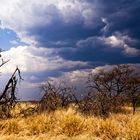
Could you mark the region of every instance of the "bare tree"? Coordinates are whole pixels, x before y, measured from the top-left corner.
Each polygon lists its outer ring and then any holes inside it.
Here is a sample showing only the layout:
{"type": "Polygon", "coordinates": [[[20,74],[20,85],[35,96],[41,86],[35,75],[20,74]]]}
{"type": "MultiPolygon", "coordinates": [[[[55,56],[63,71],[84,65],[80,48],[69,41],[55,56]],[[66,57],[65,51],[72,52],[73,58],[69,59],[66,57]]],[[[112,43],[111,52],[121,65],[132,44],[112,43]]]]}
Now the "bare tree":
{"type": "Polygon", "coordinates": [[[42,110],[47,111],[45,110],[49,111],[53,111],[60,107],[65,107],[69,105],[71,103],[76,103],[77,105],[78,101],[75,94],[75,88],[71,87],[73,86],[68,86],[64,83],[66,82],[60,82],[60,84],[58,86],[53,83],[54,82],[47,81],[47,83],[43,85],[44,96],[42,98],[39,104],[39,110],[44,111],[42,110]]]}
{"type": "Polygon", "coordinates": [[[101,115],[106,116],[110,113],[108,112],[118,112],[123,104],[126,97],[127,89],[128,91],[128,85],[127,87],[128,81],[127,81],[133,74],[134,76],[134,69],[129,65],[118,65],[114,67],[109,71],[101,70],[98,73],[94,74],[91,73],[88,78],[88,82],[87,82],[89,90],[91,94],[94,94],[95,98],[96,98],[101,115]]]}
{"type": "MultiPolygon", "coordinates": [[[[20,73],[20,69],[17,67],[8,81],[3,91],[0,96],[0,100],[1,114],[0,112],[1,117],[9,117],[11,116],[10,113],[11,108],[13,108],[16,102],[16,97],[15,93],[18,80],[19,79],[21,80],[22,78],[20,73]]],[[[2,58],[1,61],[0,67],[1,67],[9,61],[10,60],[4,61],[2,58]]]]}

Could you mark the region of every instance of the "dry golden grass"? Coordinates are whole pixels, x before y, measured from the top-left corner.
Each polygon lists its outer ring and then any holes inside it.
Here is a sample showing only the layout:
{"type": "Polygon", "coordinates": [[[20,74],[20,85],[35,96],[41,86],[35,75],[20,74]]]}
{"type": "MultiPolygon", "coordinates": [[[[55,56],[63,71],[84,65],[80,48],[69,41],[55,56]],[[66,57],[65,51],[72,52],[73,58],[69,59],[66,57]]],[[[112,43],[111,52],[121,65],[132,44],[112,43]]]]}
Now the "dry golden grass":
{"type": "MultiPolygon", "coordinates": [[[[140,140],[140,115],[139,111],[136,115],[129,114],[131,113],[119,114],[111,114],[109,118],[105,119],[99,117],[89,116],[84,116],[77,112],[76,111],[74,107],[70,107],[67,109],[60,109],[52,113],[47,113],[35,114],[31,116],[26,117],[19,116],[15,118],[4,120],[0,120],[0,140],[23,140],[27,139],[32,140],[140,140]]],[[[27,108],[31,106],[33,104],[22,104],[20,108],[27,108]]],[[[17,115],[19,111],[19,107],[18,106],[15,111],[15,117],[17,112],[17,115]]]]}

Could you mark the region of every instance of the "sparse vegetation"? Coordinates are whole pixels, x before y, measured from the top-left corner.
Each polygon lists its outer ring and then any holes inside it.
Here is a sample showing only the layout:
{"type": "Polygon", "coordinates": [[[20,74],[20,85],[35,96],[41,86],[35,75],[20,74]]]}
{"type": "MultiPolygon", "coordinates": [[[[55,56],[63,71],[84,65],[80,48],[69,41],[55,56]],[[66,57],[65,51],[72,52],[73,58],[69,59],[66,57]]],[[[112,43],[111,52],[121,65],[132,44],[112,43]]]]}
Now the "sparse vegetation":
{"type": "MultiPolygon", "coordinates": [[[[0,123],[0,138],[6,140],[12,139],[19,140],[25,139],[42,140],[51,139],[60,140],[64,139],[69,140],[95,140],[93,139],[110,140],[120,139],[129,140],[140,140],[140,122],[139,118],[140,114],[139,109],[136,105],[140,103],[140,79],[139,75],[135,74],[133,69],[128,65],[119,65],[108,71],[100,71],[95,74],[90,74],[87,82],[87,86],[88,92],[83,98],[79,99],[77,97],[75,88],[65,85],[65,83],[60,83],[60,85],[56,85],[48,81],[43,87],[44,95],[40,102],[18,102],[14,107],[10,108],[10,117],[1,118],[0,123]]],[[[5,103],[5,109],[7,106],[5,103]]]]}
{"type": "Polygon", "coordinates": [[[47,83],[43,85],[44,95],[41,100],[39,104],[38,111],[54,111],[59,108],[63,108],[67,107],[70,103],[74,103],[77,107],[80,112],[87,115],[95,115],[104,117],[108,117],[110,113],[116,113],[123,112],[123,107],[129,105],[130,103],[133,109],[133,114],[135,113],[136,107],[137,104],[140,103],[140,75],[136,74],[134,68],[133,68],[129,65],[118,65],[109,70],[100,70],[96,73],[90,73],[86,84],[87,90],[88,91],[83,98],[79,99],[76,96],[76,92],[73,87],[68,87],[64,84],[60,82],[58,86],[52,82],[47,81],[47,83]]]}

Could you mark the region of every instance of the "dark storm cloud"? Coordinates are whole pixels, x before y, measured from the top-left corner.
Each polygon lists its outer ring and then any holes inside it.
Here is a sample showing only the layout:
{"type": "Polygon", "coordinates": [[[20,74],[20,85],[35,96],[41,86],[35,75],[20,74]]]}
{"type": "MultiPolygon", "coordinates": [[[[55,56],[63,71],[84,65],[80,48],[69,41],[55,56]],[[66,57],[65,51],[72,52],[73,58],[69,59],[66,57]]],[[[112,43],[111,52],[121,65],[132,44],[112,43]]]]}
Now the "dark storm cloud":
{"type": "Polygon", "coordinates": [[[90,40],[87,42],[82,42],[80,45],[79,41],[75,48],[66,48],[60,49],[58,53],[64,58],[70,60],[68,59],[75,61],[79,60],[83,61],[87,61],[91,62],[94,66],[96,64],[100,65],[109,64],[133,63],[140,63],[139,56],[131,56],[129,57],[125,55],[122,53],[123,49],[124,48],[117,48],[110,47],[110,46],[106,44],[102,41],[95,37],[94,37],[91,42],[90,40]],[[93,61],[95,63],[92,63],[93,61]],[[78,46],[79,45],[81,46],[78,46]]]}
{"type": "MultiPolygon", "coordinates": [[[[52,48],[51,59],[55,58],[56,55],[61,58],[65,60],[80,61],[88,62],[92,66],[103,64],[131,63],[139,63],[139,49],[140,43],[139,39],[140,35],[139,30],[140,20],[139,16],[140,4],[140,0],[119,0],[115,1],[111,0],[85,0],[63,1],[65,0],[51,2],[42,0],[39,2],[30,1],[27,9],[27,3],[21,8],[19,13],[11,7],[9,7],[9,11],[13,11],[9,15],[15,15],[15,19],[12,22],[7,19],[4,12],[0,14],[0,16],[5,23],[19,34],[21,38],[25,37],[27,41],[32,40],[36,42],[36,46],[47,48],[52,48]],[[21,22],[19,19],[22,19],[19,17],[23,17],[21,22]],[[22,20],[24,22],[21,24],[22,20]]],[[[84,68],[76,65],[68,70],[84,68]]],[[[61,69],[63,72],[66,68],[61,67],[61,69]]],[[[20,1],[20,5],[22,5],[24,1],[20,1]]],[[[15,6],[15,2],[13,5],[15,6]]],[[[16,8],[19,6],[18,4],[16,8]]],[[[46,58],[49,56],[45,56],[46,58]]],[[[86,66],[89,67],[89,65],[86,66]]]]}
{"type": "MultiPolygon", "coordinates": [[[[65,0],[58,1],[54,1],[50,2],[41,0],[42,1],[34,3],[32,0],[29,4],[28,10],[26,7],[27,3],[22,9],[25,13],[21,12],[18,13],[12,9],[11,15],[15,14],[16,19],[12,22],[4,18],[4,22],[5,20],[8,25],[7,26],[15,30],[21,37],[25,38],[27,42],[30,39],[36,42],[37,46],[49,48],[55,48],[58,55],[62,56],[66,59],[72,60],[97,61],[111,62],[114,60],[114,63],[127,61],[135,61],[135,59],[138,59],[138,55],[131,57],[122,53],[124,47],[126,52],[127,51],[130,55],[130,51],[136,52],[140,44],[139,40],[140,34],[139,32],[140,30],[139,26],[140,22],[139,14],[140,6],[140,0],[119,0],[115,1],[111,0],[77,0],[63,1],[65,0]],[[108,45],[97,42],[93,44],[85,44],[86,47],[77,47],[77,42],[81,40],[85,40],[90,37],[110,37],[117,33],[116,32],[120,33],[123,36],[128,36],[133,39],[138,41],[135,43],[127,43],[123,45],[128,45],[120,48],[112,47],[108,45]],[[22,15],[23,23],[21,24],[22,21],[18,21],[22,15]],[[114,56],[120,56],[118,58],[114,56]],[[115,59],[110,59],[113,57],[115,59]],[[16,22],[14,25],[14,21],[16,22]]],[[[21,5],[23,4],[23,1],[20,1],[21,5]]],[[[6,16],[2,14],[1,17],[6,16]]]]}
{"type": "Polygon", "coordinates": [[[87,37],[96,35],[100,34],[100,30],[102,26],[102,24],[97,26],[97,27],[93,29],[89,29],[85,28],[80,24],[81,25],[66,25],[63,23],[56,23],[52,24],[45,29],[44,28],[46,27],[40,27],[36,29],[33,28],[30,33],[34,35],[35,39],[40,43],[38,44],[42,46],[53,47],[62,47],[73,46],[72,43],[82,38],[87,38],[87,37]],[[69,42],[66,44],[56,43],[60,41],[61,42],[69,42]],[[52,46],[49,46],[50,41],[51,42],[54,42],[55,46],[50,44],[52,46]]]}
{"type": "MultiPolygon", "coordinates": [[[[127,34],[131,37],[133,37],[139,39],[140,33],[140,27],[139,29],[140,21],[139,15],[140,5],[140,1],[138,0],[133,1],[131,0],[119,0],[115,1],[109,0],[105,1],[101,0],[100,2],[99,0],[100,6],[99,5],[98,8],[100,12],[96,13],[97,14],[94,18],[93,21],[93,25],[90,25],[90,27],[87,27],[83,26],[83,22],[82,18],[77,16],[74,18],[68,23],[64,23],[63,19],[62,18],[59,14],[59,10],[54,6],[49,6],[47,11],[50,11],[43,14],[47,14],[46,13],[53,17],[53,21],[50,25],[46,27],[46,25],[44,26],[41,25],[37,27],[36,26],[31,28],[28,35],[35,36],[35,38],[42,46],[46,46],[48,42],[49,41],[74,40],[82,38],[86,38],[90,36],[97,36],[102,35],[101,33],[101,29],[106,26],[104,22],[102,22],[101,18],[106,18],[108,22],[108,24],[110,24],[107,35],[110,35],[117,31],[121,32],[125,32],[127,34]]],[[[95,5],[95,1],[88,1],[91,5],[95,5]]],[[[83,2],[82,0],[81,3],[83,2]]]]}
{"type": "Polygon", "coordinates": [[[104,1],[102,0],[102,4],[104,5],[104,14],[103,14],[110,24],[110,27],[108,33],[110,34],[114,32],[114,31],[118,31],[125,32],[130,36],[139,39],[140,37],[140,30],[139,26],[140,24],[140,17],[139,13],[140,9],[140,1],[138,0],[120,0],[114,1],[110,0],[104,1]]]}
{"type": "MultiPolygon", "coordinates": [[[[90,37],[108,37],[113,35],[117,32],[125,36],[128,36],[133,39],[137,40],[137,43],[131,43],[127,42],[126,44],[135,49],[139,49],[140,43],[139,41],[140,33],[139,34],[140,28],[139,29],[140,21],[139,15],[140,5],[140,1],[138,0],[133,1],[129,0],[122,0],[114,1],[110,0],[106,1],[101,0],[98,5],[99,11],[95,17],[94,16],[93,26],[88,27],[83,25],[83,21],[80,17],[72,20],[70,23],[65,23],[59,14],[58,10],[55,6],[50,8],[53,14],[53,22],[49,25],[34,27],[30,28],[29,36],[33,36],[40,46],[45,47],[56,48],[56,53],[65,59],[76,61],[78,60],[83,61],[95,62],[106,64],[106,63],[110,64],[123,63],[139,63],[139,55],[134,56],[132,57],[123,53],[123,46],[119,48],[113,47],[110,45],[104,44],[99,40],[94,39],[94,43],[89,42],[84,44],[84,46],[80,47],[77,46],[77,42],[81,40],[86,39],[90,37]],[[108,25],[107,31],[103,33],[103,29],[108,25]]],[[[95,3],[95,1],[88,1],[91,5],[95,3]]]]}

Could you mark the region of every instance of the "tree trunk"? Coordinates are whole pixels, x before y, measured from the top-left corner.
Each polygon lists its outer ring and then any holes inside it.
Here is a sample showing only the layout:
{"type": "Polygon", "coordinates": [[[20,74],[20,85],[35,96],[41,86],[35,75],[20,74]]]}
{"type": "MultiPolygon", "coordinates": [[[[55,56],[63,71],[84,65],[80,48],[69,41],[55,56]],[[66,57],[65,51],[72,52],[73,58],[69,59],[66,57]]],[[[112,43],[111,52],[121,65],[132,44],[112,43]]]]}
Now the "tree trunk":
{"type": "Polygon", "coordinates": [[[135,115],[136,107],[136,103],[134,102],[132,103],[133,109],[133,115],[135,115]]]}

